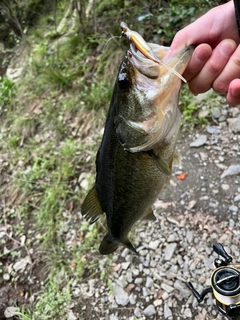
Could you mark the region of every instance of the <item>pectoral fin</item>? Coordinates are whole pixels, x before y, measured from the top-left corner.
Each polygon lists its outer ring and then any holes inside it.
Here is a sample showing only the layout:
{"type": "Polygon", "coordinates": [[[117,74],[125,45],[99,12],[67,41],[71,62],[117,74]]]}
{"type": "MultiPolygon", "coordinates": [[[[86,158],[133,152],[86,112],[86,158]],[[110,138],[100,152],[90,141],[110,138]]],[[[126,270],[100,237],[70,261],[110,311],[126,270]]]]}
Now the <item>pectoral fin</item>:
{"type": "Polygon", "coordinates": [[[90,222],[91,224],[98,220],[99,218],[103,213],[103,211],[101,207],[95,187],[93,187],[89,192],[86,197],[82,205],[81,210],[83,216],[87,219],[91,219],[90,222]]]}
{"type": "Polygon", "coordinates": [[[151,221],[156,221],[156,217],[154,216],[152,208],[151,207],[144,218],[145,219],[151,221]]]}
{"type": "Polygon", "coordinates": [[[165,174],[165,175],[170,176],[172,171],[171,168],[166,161],[161,158],[157,156],[156,156],[152,151],[148,154],[152,157],[154,162],[160,171],[165,174]]]}
{"type": "Polygon", "coordinates": [[[173,159],[173,164],[176,165],[181,165],[181,156],[177,153],[175,153],[173,159]]]}

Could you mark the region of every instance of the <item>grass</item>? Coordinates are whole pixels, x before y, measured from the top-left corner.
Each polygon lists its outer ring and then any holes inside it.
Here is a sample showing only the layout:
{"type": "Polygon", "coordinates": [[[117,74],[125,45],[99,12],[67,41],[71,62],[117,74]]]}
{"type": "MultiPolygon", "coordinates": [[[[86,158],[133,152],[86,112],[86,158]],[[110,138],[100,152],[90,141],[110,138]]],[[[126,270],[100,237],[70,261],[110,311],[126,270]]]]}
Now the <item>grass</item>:
{"type": "MultiPolygon", "coordinates": [[[[41,290],[28,306],[23,306],[18,315],[20,319],[65,319],[72,296],[72,284],[87,275],[98,272],[98,246],[100,242],[102,227],[100,223],[90,226],[87,222],[83,222],[80,215],[80,205],[87,191],[93,183],[94,174],[83,187],[78,179],[93,170],[96,152],[100,139],[99,129],[103,126],[112,86],[94,76],[89,85],[86,85],[86,75],[94,75],[95,65],[86,63],[89,53],[88,44],[82,43],[79,37],[71,37],[55,52],[49,54],[47,42],[40,31],[31,36],[31,60],[27,67],[27,72],[16,84],[4,77],[0,84],[1,115],[0,149],[6,164],[2,173],[6,180],[6,184],[0,184],[0,188],[6,199],[4,220],[0,219],[1,223],[11,223],[13,236],[18,241],[22,235],[26,235],[28,248],[34,248],[35,253],[45,263],[45,277],[41,290]],[[95,128],[96,135],[94,139],[87,137],[91,128],[95,128]],[[8,104],[7,113],[4,107],[8,104]]],[[[12,255],[10,259],[18,259],[12,255]]],[[[0,265],[0,273],[4,267],[0,265]]]]}
{"type": "Polygon", "coordinates": [[[180,92],[179,105],[180,110],[182,114],[182,130],[191,130],[196,127],[204,127],[210,123],[211,117],[211,110],[217,106],[219,106],[219,102],[221,98],[216,93],[212,92],[207,93],[198,101],[189,90],[187,86],[184,86],[180,92]],[[201,116],[201,112],[202,108],[206,108],[208,111],[205,116],[201,116]]]}

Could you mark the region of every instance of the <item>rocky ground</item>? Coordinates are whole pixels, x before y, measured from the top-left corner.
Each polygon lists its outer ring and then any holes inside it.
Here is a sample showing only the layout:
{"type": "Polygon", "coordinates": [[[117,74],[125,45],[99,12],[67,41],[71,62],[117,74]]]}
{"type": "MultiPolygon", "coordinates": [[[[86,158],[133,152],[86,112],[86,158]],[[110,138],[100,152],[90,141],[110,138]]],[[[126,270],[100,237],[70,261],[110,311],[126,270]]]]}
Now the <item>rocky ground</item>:
{"type": "MultiPolygon", "coordinates": [[[[209,293],[203,303],[198,304],[184,283],[190,280],[200,293],[209,283],[210,276],[214,268],[213,261],[217,256],[212,249],[212,245],[216,242],[221,242],[227,251],[233,258],[233,265],[240,265],[240,177],[240,108],[233,108],[222,103],[221,107],[212,110],[213,121],[204,130],[194,130],[191,134],[187,131],[181,134],[177,149],[182,158],[182,166],[174,168],[173,176],[170,182],[164,189],[155,205],[156,222],[140,222],[132,235],[132,241],[139,254],[139,258],[135,256],[126,249],[121,248],[111,257],[99,256],[99,263],[94,274],[87,274],[84,280],[71,283],[71,290],[73,298],[72,304],[66,306],[66,320],[73,320],[94,319],[99,320],[170,319],[178,320],[187,319],[205,320],[225,318],[218,313],[213,296],[209,293]]],[[[36,296],[41,287],[41,276],[34,267],[27,268],[32,263],[24,258],[33,255],[32,250],[30,253],[24,252],[24,237],[20,243],[14,242],[14,253],[20,248],[22,252],[22,256],[12,265],[12,269],[5,271],[1,280],[1,290],[0,319],[13,319],[11,311],[14,306],[13,302],[16,296],[21,297],[21,291],[25,292],[24,284],[29,287],[29,281],[21,281],[27,278],[34,283],[32,289],[36,296]],[[23,284],[13,287],[9,286],[9,278],[15,277],[15,281],[23,284]]],[[[11,226],[1,226],[0,233],[0,239],[9,237],[11,226]]],[[[69,232],[67,241],[71,247],[71,241],[75,241],[76,232],[69,232]]]]}
{"type": "MultiPolygon", "coordinates": [[[[217,310],[213,297],[210,293],[203,302],[199,305],[186,287],[185,281],[191,281],[200,293],[209,283],[210,276],[214,268],[213,261],[217,256],[212,249],[212,245],[216,242],[222,243],[227,251],[233,258],[233,264],[240,264],[240,230],[239,226],[240,196],[240,108],[231,108],[223,103],[222,108],[214,108],[212,112],[213,120],[211,125],[207,126],[204,130],[191,133],[183,133],[178,144],[178,151],[182,157],[182,166],[175,169],[170,184],[166,186],[155,205],[156,222],[141,222],[134,233],[133,241],[139,253],[139,257],[135,257],[126,248],[114,253],[111,265],[112,269],[108,276],[108,284],[96,277],[92,277],[81,283],[74,286],[73,291],[74,296],[81,301],[80,307],[76,305],[69,319],[104,319],[116,320],[125,319],[194,319],[198,320],[225,319],[217,310]]],[[[109,258],[100,256],[100,270],[104,271],[105,264],[109,258]]]]}

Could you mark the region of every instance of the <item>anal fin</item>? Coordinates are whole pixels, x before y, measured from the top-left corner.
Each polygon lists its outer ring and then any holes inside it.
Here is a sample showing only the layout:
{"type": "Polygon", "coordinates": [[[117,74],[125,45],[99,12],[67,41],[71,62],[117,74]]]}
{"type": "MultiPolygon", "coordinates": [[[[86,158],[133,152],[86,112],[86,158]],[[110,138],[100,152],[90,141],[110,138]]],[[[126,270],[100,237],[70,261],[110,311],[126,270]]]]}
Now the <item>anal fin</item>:
{"type": "Polygon", "coordinates": [[[96,189],[96,187],[93,187],[89,192],[83,202],[81,209],[82,215],[87,219],[91,219],[90,222],[91,224],[98,220],[99,218],[103,213],[103,211],[99,201],[96,189]]]}

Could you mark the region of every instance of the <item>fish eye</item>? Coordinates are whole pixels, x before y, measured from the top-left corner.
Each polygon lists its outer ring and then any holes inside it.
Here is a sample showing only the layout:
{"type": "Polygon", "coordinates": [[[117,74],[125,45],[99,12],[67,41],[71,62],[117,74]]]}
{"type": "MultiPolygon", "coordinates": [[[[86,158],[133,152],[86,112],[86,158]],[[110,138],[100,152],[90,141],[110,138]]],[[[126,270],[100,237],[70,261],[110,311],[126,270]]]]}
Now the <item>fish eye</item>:
{"type": "Polygon", "coordinates": [[[121,90],[124,90],[129,88],[130,84],[130,82],[126,74],[124,73],[120,74],[119,73],[118,81],[118,85],[121,90]]]}

